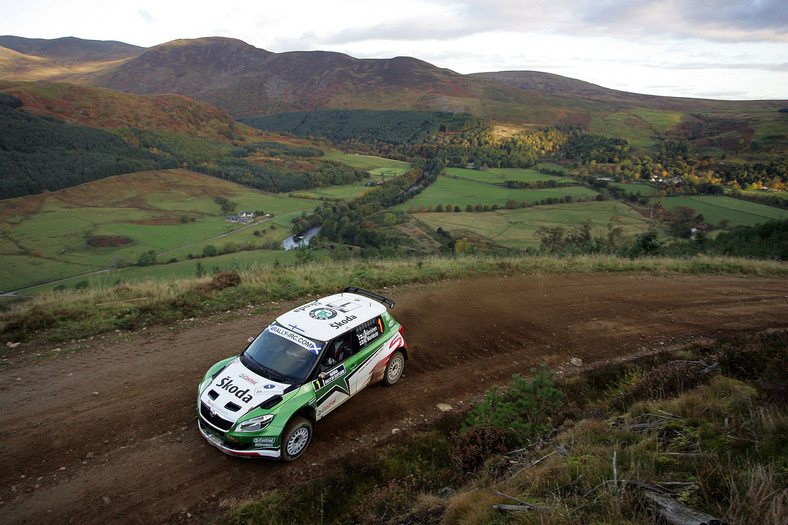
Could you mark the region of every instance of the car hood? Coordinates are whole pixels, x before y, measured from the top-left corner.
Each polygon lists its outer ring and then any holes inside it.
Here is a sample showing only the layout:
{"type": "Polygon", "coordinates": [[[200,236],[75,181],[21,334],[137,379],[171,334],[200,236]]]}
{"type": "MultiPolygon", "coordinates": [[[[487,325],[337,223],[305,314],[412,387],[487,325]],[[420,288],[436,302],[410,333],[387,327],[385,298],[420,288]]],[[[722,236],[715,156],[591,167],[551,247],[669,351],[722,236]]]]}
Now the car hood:
{"type": "Polygon", "coordinates": [[[201,401],[213,412],[221,418],[234,423],[242,416],[274,396],[281,396],[290,385],[285,383],[279,383],[259,375],[253,372],[242,364],[241,360],[236,358],[213,379],[200,396],[201,401]]]}

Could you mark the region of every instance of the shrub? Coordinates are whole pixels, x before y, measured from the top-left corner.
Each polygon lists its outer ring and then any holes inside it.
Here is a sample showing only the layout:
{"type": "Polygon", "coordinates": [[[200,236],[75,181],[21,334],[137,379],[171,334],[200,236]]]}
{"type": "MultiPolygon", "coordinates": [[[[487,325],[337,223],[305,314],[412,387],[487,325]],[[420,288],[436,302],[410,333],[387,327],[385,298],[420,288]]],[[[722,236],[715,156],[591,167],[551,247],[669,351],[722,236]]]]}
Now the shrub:
{"type": "Polygon", "coordinates": [[[613,404],[623,409],[627,409],[633,402],[641,400],[667,399],[682,394],[692,388],[708,381],[714,375],[703,370],[707,367],[699,362],[675,361],[644,371],[636,370],[623,378],[618,390],[613,399],[613,404]],[[625,385],[628,380],[632,380],[629,384],[625,385]]]}
{"type": "Polygon", "coordinates": [[[781,331],[768,334],[760,334],[748,340],[740,339],[729,344],[722,348],[716,356],[717,361],[723,373],[739,379],[753,381],[758,389],[762,391],[769,400],[776,403],[783,403],[788,401],[788,331],[781,331]]]}
{"type": "Polygon", "coordinates": [[[486,393],[484,401],[476,406],[469,412],[465,425],[467,427],[486,424],[514,432],[519,442],[528,441],[531,437],[547,432],[550,428],[549,416],[561,405],[564,393],[555,387],[552,379],[555,372],[548,372],[544,363],[537,369],[532,369],[530,381],[518,375],[514,375],[507,391],[499,393],[497,387],[486,393]]]}
{"type": "Polygon", "coordinates": [[[212,281],[211,285],[213,289],[220,290],[240,285],[241,283],[241,277],[237,272],[233,271],[231,272],[224,272],[214,275],[212,281]]]}
{"type": "Polygon", "coordinates": [[[460,433],[452,433],[452,440],[453,446],[451,457],[462,481],[468,478],[478,470],[490,456],[503,453],[516,447],[517,437],[512,430],[493,425],[489,422],[481,422],[465,429],[460,433]]]}

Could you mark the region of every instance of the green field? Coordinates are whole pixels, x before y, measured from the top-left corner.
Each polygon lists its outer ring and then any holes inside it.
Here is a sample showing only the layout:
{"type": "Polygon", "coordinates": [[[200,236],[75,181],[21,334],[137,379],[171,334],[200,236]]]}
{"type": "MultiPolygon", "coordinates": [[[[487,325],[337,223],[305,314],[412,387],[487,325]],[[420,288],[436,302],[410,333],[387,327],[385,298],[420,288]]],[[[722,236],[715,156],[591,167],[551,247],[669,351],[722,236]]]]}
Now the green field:
{"type": "Polygon", "coordinates": [[[729,226],[753,226],[773,219],[777,220],[788,218],[788,210],[782,209],[725,196],[694,196],[692,197],[671,197],[663,199],[663,207],[668,210],[677,205],[686,206],[695,210],[696,214],[702,214],[706,223],[717,225],[726,218],[729,222],[729,226]]]}
{"type": "Polygon", "coordinates": [[[406,162],[378,157],[364,155],[344,153],[334,150],[325,153],[324,159],[339,162],[362,170],[369,171],[373,178],[390,178],[398,176],[407,172],[410,167],[410,163],[406,162]]]}
{"type": "Polygon", "coordinates": [[[584,186],[573,186],[561,188],[537,189],[514,189],[462,179],[456,179],[445,177],[438,177],[436,181],[416,197],[402,204],[395,206],[394,210],[402,211],[434,208],[439,204],[445,207],[448,204],[459,206],[463,209],[468,205],[475,206],[475,204],[504,206],[507,200],[513,199],[519,203],[523,201],[530,203],[537,202],[549,198],[561,198],[567,195],[580,199],[593,198],[598,194],[594,191],[584,186]]]}
{"type": "Polygon", "coordinates": [[[621,188],[630,193],[636,194],[641,193],[642,195],[646,195],[659,194],[660,192],[659,188],[657,188],[647,183],[643,182],[621,183],[614,182],[610,182],[609,185],[615,187],[621,188]]]}
{"type": "MultiPolygon", "coordinates": [[[[174,263],[154,265],[145,267],[133,266],[110,269],[89,275],[79,275],[45,285],[31,287],[19,295],[35,295],[41,292],[52,291],[62,288],[72,289],[85,284],[92,288],[104,288],[113,286],[121,282],[128,283],[151,281],[162,281],[184,279],[197,277],[200,267],[206,276],[227,271],[242,271],[273,267],[276,264],[291,265],[297,263],[297,255],[296,251],[272,250],[253,250],[191,260],[180,260],[174,263]]],[[[318,259],[327,256],[325,250],[316,250],[315,255],[318,259]]]]}
{"type": "Polygon", "coordinates": [[[559,226],[569,231],[575,226],[589,219],[594,223],[594,235],[605,235],[607,231],[607,224],[612,221],[614,227],[622,227],[624,238],[629,238],[648,229],[648,221],[638,213],[624,204],[610,201],[601,202],[591,201],[578,203],[540,206],[510,210],[501,209],[494,212],[472,213],[420,213],[414,216],[434,231],[440,226],[455,236],[462,236],[464,232],[471,232],[497,244],[507,247],[522,249],[540,247],[540,238],[537,231],[540,227],[549,228],[559,226]]]}
{"type": "Polygon", "coordinates": [[[479,170],[449,167],[445,169],[448,175],[465,179],[481,182],[497,184],[501,184],[507,181],[533,182],[542,181],[553,181],[567,183],[575,183],[574,179],[544,174],[534,170],[528,169],[490,168],[479,170]]]}
{"type": "Polygon", "coordinates": [[[290,217],[315,208],[317,202],[266,193],[181,169],[118,176],[52,193],[0,201],[0,255],[3,263],[0,269],[0,290],[9,290],[136,261],[141,253],[152,250],[159,254],[159,261],[187,257],[189,253],[201,254],[203,245],[211,243],[220,249],[228,243],[252,242],[259,246],[267,242],[276,245],[290,234],[290,217]],[[236,211],[263,211],[275,215],[274,219],[246,229],[226,221],[219,205],[214,202],[215,196],[222,196],[237,204],[236,211]],[[90,247],[86,242],[87,236],[128,236],[133,242],[117,247],[90,247]],[[254,230],[260,230],[263,234],[255,237],[254,230]],[[182,246],[188,246],[176,252],[171,251],[182,246]]]}

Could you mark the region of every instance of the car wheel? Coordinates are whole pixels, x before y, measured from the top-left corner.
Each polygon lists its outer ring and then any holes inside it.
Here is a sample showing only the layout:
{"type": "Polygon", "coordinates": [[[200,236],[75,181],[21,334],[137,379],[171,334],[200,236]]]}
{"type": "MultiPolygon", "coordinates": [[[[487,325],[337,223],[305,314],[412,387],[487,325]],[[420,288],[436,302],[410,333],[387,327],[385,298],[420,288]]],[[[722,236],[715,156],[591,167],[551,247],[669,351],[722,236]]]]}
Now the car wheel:
{"type": "Polygon", "coordinates": [[[404,371],[405,359],[403,353],[399,351],[395,351],[389,359],[384,372],[383,382],[387,385],[393,385],[400,379],[404,371]]]}
{"type": "Polygon", "coordinates": [[[291,419],[285,428],[282,439],[282,459],[285,461],[292,461],[301,456],[309,444],[311,440],[313,432],[313,426],[311,422],[301,416],[296,416],[291,419]]]}

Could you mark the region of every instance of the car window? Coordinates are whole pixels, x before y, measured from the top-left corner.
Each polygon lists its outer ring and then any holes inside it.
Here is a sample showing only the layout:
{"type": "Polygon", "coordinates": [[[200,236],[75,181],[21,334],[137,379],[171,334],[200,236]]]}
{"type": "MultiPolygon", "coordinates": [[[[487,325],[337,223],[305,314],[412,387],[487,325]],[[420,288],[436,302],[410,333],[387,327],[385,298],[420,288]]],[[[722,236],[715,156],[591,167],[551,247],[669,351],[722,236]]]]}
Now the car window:
{"type": "MultiPolygon", "coordinates": [[[[243,356],[249,358],[258,365],[282,375],[290,382],[299,384],[303,382],[313,367],[321,348],[321,343],[305,337],[290,331],[274,323],[268,327],[256,338],[244,352],[243,356]]],[[[266,375],[265,370],[261,370],[261,375],[266,375]]]]}
{"type": "Polygon", "coordinates": [[[333,367],[344,361],[355,353],[357,348],[354,344],[351,331],[329,342],[322,356],[320,369],[323,371],[333,367]]]}
{"type": "Polygon", "coordinates": [[[384,326],[381,318],[379,316],[360,325],[353,330],[354,339],[359,349],[362,349],[379,338],[384,333],[384,326]]]}

